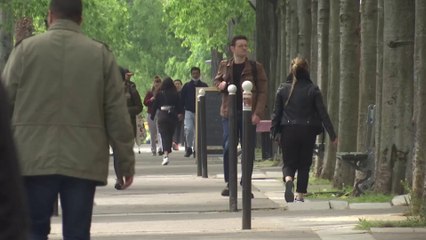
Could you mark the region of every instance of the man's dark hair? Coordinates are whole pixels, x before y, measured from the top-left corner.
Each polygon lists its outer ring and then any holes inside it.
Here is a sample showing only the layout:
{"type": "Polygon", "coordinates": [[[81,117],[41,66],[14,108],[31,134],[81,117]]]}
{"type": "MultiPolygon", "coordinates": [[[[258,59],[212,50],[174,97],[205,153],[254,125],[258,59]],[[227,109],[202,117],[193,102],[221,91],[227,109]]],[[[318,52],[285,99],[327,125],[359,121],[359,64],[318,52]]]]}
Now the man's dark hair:
{"type": "Polygon", "coordinates": [[[81,21],[82,14],[83,8],[82,4],[82,0],[51,0],[49,7],[49,9],[54,16],[60,19],[65,19],[72,20],[78,23],[81,21]]]}
{"type": "Polygon", "coordinates": [[[242,35],[238,35],[236,36],[235,36],[232,38],[230,46],[234,46],[236,45],[236,41],[240,40],[244,40],[248,41],[248,38],[246,36],[242,35]]]}
{"type": "Polygon", "coordinates": [[[197,70],[200,74],[200,71],[201,73],[200,68],[196,67],[192,67],[190,71],[191,73],[195,70],[197,70]]]}

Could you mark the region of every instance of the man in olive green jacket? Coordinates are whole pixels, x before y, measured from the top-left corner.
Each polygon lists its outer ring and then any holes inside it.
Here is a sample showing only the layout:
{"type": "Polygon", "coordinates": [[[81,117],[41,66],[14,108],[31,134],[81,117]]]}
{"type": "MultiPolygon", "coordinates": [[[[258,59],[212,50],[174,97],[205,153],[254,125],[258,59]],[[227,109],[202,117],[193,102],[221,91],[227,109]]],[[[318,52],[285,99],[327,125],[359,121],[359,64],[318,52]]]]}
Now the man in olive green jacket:
{"type": "Polygon", "coordinates": [[[13,49],[2,75],[12,109],[12,126],[19,156],[29,204],[31,221],[30,239],[46,239],[50,231],[50,217],[55,198],[60,194],[63,217],[63,234],[65,239],[90,239],[90,227],[95,189],[97,185],[105,185],[107,181],[110,143],[120,160],[119,167],[123,177],[124,189],[132,185],[134,172],[133,134],[124,94],[124,87],[120,77],[119,69],[111,52],[106,46],[87,37],[81,33],[80,26],[82,19],[82,0],[51,0],[48,17],[49,28],[47,32],[25,39],[13,49]]]}

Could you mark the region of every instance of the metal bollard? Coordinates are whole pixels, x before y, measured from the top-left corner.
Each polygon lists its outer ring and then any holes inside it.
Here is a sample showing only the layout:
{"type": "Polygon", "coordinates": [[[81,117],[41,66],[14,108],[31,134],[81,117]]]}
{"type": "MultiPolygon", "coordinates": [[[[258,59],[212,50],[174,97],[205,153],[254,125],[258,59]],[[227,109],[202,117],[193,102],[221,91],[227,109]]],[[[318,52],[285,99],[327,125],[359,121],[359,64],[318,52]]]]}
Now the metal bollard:
{"type": "Polygon", "coordinates": [[[242,135],[242,181],[243,195],[242,206],[243,210],[242,219],[242,229],[251,229],[251,174],[249,166],[254,159],[254,147],[252,143],[253,136],[252,136],[252,125],[251,121],[252,111],[252,95],[251,91],[253,87],[252,83],[249,81],[244,81],[242,85],[243,93],[243,100],[242,98],[243,105],[243,112],[242,135]]]}
{"type": "Polygon", "coordinates": [[[201,109],[200,99],[200,95],[198,95],[197,98],[197,121],[197,133],[196,131],[197,137],[196,148],[197,166],[197,176],[202,176],[202,168],[201,149],[201,127],[202,129],[201,122],[201,114],[200,107],[201,109]]]}
{"type": "Polygon", "coordinates": [[[200,122],[200,129],[199,127],[200,133],[200,139],[199,144],[200,142],[200,148],[199,148],[201,160],[202,170],[202,177],[204,178],[208,178],[207,157],[207,143],[206,138],[207,140],[206,133],[206,117],[205,90],[200,88],[199,93],[199,105],[200,119],[199,124],[200,122]]]}
{"type": "Polygon", "coordinates": [[[237,124],[236,107],[236,94],[237,88],[233,83],[227,87],[229,94],[228,98],[229,102],[228,110],[229,109],[228,121],[229,127],[228,145],[229,151],[228,149],[229,159],[229,182],[228,180],[229,188],[229,210],[232,212],[238,212],[238,199],[237,195],[238,191],[237,178],[237,152],[238,134],[237,127],[236,122],[237,124]]]}

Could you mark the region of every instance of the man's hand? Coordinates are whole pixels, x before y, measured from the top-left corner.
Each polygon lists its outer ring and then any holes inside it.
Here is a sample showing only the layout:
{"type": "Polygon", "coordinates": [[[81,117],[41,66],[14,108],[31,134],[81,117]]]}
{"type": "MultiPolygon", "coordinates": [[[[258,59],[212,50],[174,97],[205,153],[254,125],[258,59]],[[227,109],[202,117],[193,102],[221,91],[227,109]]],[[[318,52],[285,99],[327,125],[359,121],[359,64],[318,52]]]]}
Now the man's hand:
{"type": "Polygon", "coordinates": [[[124,182],[123,180],[122,190],[126,189],[131,185],[132,185],[134,177],[135,176],[124,176],[123,178],[124,182]]]}
{"type": "Polygon", "coordinates": [[[257,125],[260,121],[261,120],[259,116],[256,114],[252,114],[252,119],[251,120],[253,125],[257,125]]]}

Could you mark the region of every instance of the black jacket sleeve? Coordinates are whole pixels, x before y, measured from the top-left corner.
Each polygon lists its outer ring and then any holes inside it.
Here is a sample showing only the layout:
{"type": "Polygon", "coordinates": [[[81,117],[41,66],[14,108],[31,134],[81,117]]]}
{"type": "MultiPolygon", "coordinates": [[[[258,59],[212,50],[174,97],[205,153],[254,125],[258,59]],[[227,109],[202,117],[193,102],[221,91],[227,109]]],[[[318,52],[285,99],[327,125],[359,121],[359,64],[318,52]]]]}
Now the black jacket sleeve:
{"type": "Polygon", "coordinates": [[[273,111],[271,119],[271,129],[270,131],[272,136],[274,136],[279,133],[281,132],[281,120],[283,112],[284,104],[282,96],[283,86],[281,85],[278,89],[275,98],[275,102],[273,111]]]}
{"type": "Polygon", "coordinates": [[[314,92],[314,100],[316,109],[322,122],[324,127],[328,133],[331,140],[332,141],[334,141],[337,137],[332,123],[328,114],[327,110],[324,105],[322,95],[318,87],[315,87],[314,92]]]}

